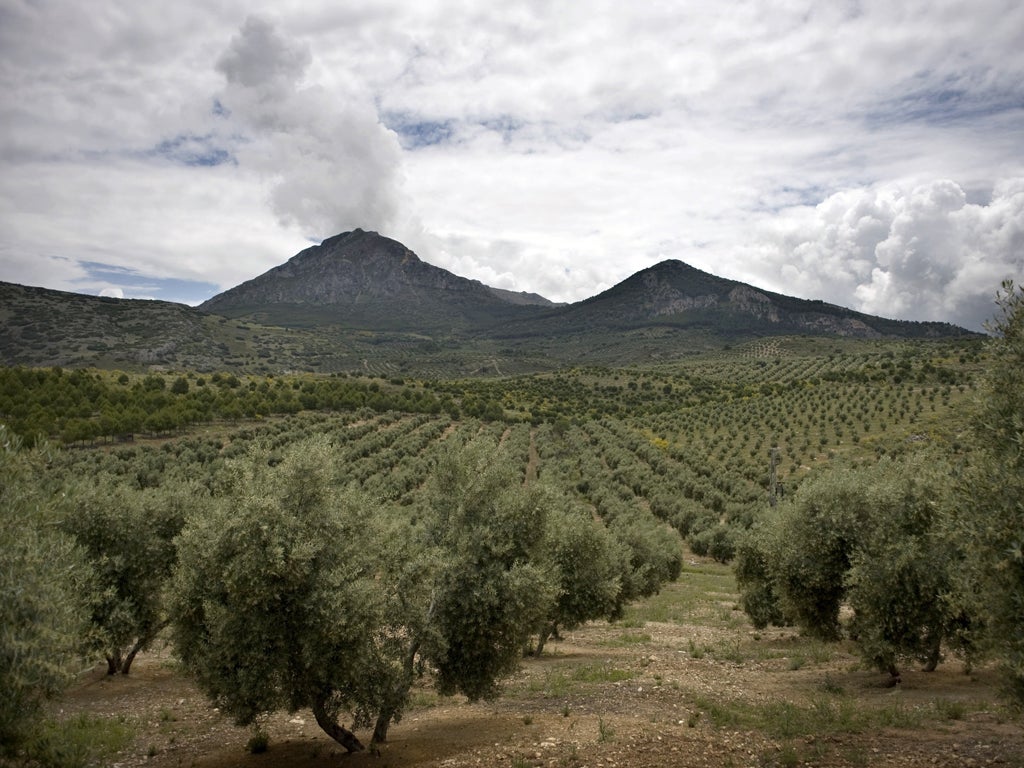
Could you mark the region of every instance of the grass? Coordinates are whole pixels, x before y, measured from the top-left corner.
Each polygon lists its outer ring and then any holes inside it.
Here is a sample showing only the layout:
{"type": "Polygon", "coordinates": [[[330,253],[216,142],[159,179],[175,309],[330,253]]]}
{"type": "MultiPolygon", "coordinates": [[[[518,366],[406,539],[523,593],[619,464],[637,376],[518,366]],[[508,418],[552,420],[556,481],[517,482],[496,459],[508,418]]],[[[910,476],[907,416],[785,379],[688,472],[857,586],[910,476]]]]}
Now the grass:
{"type": "Polygon", "coordinates": [[[618,637],[607,640],[601,642],[600,645],[606,647],[618,648],[647,644],[652,641],[652,635],[645,633],[631,633],[627,632],[620,635],[618,637]]]}
{"type": "Polygon", "coordinates": [[[598,664],[574,665],[548,670],[542,679],[535,679],[528,682],[526,693],[541,693],[550,697],[562,697],[582,686],[621,682],[636,677],[638,673],[631,670],[618,668],[606,663],[598,664]]]}
{"type": "Polygon", "coordinates": [[[83,713],[67,720],[50,720],[43,723],[34,737],[27,746],[27,755],[31,763],[54,768],[84,768],[91,765],[109,763],[112,757],[127,747],[134,737],[134,729],[122,719],[105,718],[83,713]]]}
{"type": "Polygon", "coordinates": [[[440,701],[440,695],[433,689],[421,687],[417,687],[410,692],[409,709],[427,709],[432,708],[438,705],[440,701]]]}
{"type": "Polygon", "coordinates": [[[246,746],[248,752],[252,754],[261,754],[266,752],[269,747],[269,735],[261,729],[257,729],[249,739],[246,746]]]}
{"type": "Polygon", "coordinates": [[[899,701],[887,702],[880,707],[842,694],[814,696],[806,705],[785,701],[770,701],[758,704],[737,700],[717,700],[698,696],[694,701],[696,711],[703,714],[714,727],[721,729],[759,731],[770,737],[783,740],[839,734],[856,734],[876,731],[882,728],[917,729],[933,723],[961,719],[970,711],[986,708],[983,704],[969,704],[938,699],[929,704],[911,707],[899,701]]]}
{"type": "Polygon", "coordinates": [[[686,565],[677,582],[665,585],[658,594],[629,606],[620,625],[625,627],[642,628],[648,622],[683,624],[734,629],[745,621],[742,614],[732,609],[737,597],[735,579],[730,566],[718,563],[703,563],[696,565],[686,565]]]}

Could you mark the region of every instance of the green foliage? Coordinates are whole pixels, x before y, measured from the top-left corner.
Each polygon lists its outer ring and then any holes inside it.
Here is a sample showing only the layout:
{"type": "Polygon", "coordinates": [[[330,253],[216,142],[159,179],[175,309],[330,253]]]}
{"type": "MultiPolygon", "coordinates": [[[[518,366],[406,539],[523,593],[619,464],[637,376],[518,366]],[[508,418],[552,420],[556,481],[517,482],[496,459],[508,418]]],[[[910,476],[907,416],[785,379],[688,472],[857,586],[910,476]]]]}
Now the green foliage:
{"type": "Polygon", "coordinates": [[[989,363],[972,421],[974,459],[966,474],[957,529],[968,541],[972,570],[967,575],[966,593],[985,596],[981,608],[987,622],[993,650],[1006,666],[1009,690],[1018,702],[1024,703],[1024,288],[1006,282],[997,300],[1000,313],[989,329],[995,334],[988,345],[989,363]]]}
{"type": "Polygon", "coordinates": [[[130,744],[134,734],[131,727],[122,721],[83,713],[67,720],[46,719],[34,729],[24,748],[23,759],[29,765],[38,765],[47,768],[80,768],[111,763],[110,759],[130,744]]]}
{"type": "Polygon", "coordinates": [[[623,581],[627,574],[630,553],[624,544],[614,537],[603,524],[585,510],[557,503],[552,506],[548,518],[545,546],[545,558],[551,565],[557,585],[557,596],[539,631],[537,654],[541,653],[547,637],[560,629],[573,629],[588,621],[602,618],[613,619],[621,617],[625,601],[623,581]]]}
{"type": "Polygon", "coordinates": [[[30,733],[45,701],[59,694],[74,673],[86,622],[83,597],[90,587],[90,573],[78,548],[54,526],[61,513],[61,495],[46,467],[47,456],[39,450],[26,451],[0,423],[0,691],[0,754],[16,750],[30,733]]]}
{"type": "Polygon", "coordinates": [[[676,580],[682,570],[683,557],[681,543],[676,531],[648,516],[632,513],[618,516],[608,523],[609,529],[614,536],[625,545],[628,557],[624,564],[620,601],[625,602],[657,594],[663,584],[676,580]]]}
{"type": "Polygon", "coordinates": [[[757,527],[741,534],[738,541],[734,568],[737,584],[740,590],[740,606],[757,629],[762,629],[770,625],[782,626],[788,623],[775,590],[769,568],[768,555],[766,548],[771,533],[757,527]]]}
{"type": "Polygon", "coordinates": [[[736,577],[743,592],[741,604],[757,627],[792,620],[813,637],[836,640],[843,632],[838,618],[841,605],[847,603],[853,612],[849,630],[866,662],[897,675],[899,662],[908,659],[926,662],[931,669],[938,663],[942,641],[970,625],[970,618],[950,596],[954,589],[954,576],[965,562],[962,547],[947,533],[953,477],[950,468],[933,452],[897,460],[886,458],[871,466],[834,468],[806,481],[792,498],[742,539],[736,577]]]}
{"type": "Polygon", "coordinates": [[[408,510],[379,508],[357,492],[340,490],[340,454],[325,438],[312,438],[289,447],[276,465],[268,468],[264,452],[229,465],[218,481],[211,510],[193,516],[181,536],[173,606],[175,649],[213,701],[244,725],[271,711],[311,706],[322,728],[352,751],[363,748],[351,733],[337,724],[338,714],[347,709],[358,724],[374,724],[374,741],[385,740],[389,724],[400,718],[416,675],[430,667],[441,692],[462,692],[472,699],[496,695],[498,678],[515,669],[528,636],[548,611],[555,594],[542,554],[548,498],[542,489],[524,486],[515,467],[486,440],[444,452],[436,463],[422,501],[411,517],[408,510]]]}
{"type": "Polygon", "coordinates": [[[165,624],[164,598],[167,585],[177,555],[173,540],[182,529],[188,508],[197,503],[201,495],[198,488],[190,484],[165,484],[158,488],[136,489],[109,475],[101,475],[93,479],[80,482],[72,494],[73,503],[61,526],[70,534],[88,556],[97,578],[97,588],[91,602],[95,643],[107,660],[109,673],[128,673],[135,655],[148,647],[165,624]]]}
{"type": "Polygon", "coordinates": [[[251,724],[263,713],[312,706],[319,722],[333,719],[342,707],[365,711],[374,704],[362,678],[373,674],[373,633],[380,624],[381,603],[374,576],[373,557],[358,520],[363,511],[335,491],[331,474],[335,457],[326,440],[317,439],[292,447],[280,465],[269,470],[257,454],[229,466],[209,510],[193,515],[179,539],[179,565],[175,574],[172,606],[174,646],[183,663],[214,702],[240,724],[251,724]]]}
{"type": "Polygon", "coordinates": [[[870,521],[872,511],[863,485],[868,478],[851,469],[837,469],[822,473],[804,482],[791,501],[780,505],[773,511],[760,531],[762,538],[761,546],[774,592],[778,595],[782,614],[789,617],[809,634],[824,639],[837,639],[840,635],[839,614],[842,601],[846,594],[845,577],[850,567],[850,559],[870,521]]]}
{"type": "Polygon", "coordinates": [[[555,593],[542,554],[550,499],[544,489],[535,485],[523,486],[516,468],[486,443],[479,441],[458,452],[444,452],[432,475],[428,498],[428,540],[437,551],[442,566],[434,577],[437,630],[442,641],[440,646],[428,649],[428,656],[437,669],[439,690],[445,693],[462,692],[472,700],[497,694],[496,680],[516,668],[528,638],[548,612],[555,593]]]}
{"type": "Polygon", "coordinates": [[[952,471],[940,457],[925,453],[902,462],[883,461],[864,478],[866,495],[872,512],[870,523],[852,556],[845,582],[849,604],[854,613],[850,629],[866,662],[896,675],[901,659],[917,660],[933,670],[940,659],[941,642],[955,633],[957,627],[970,627],[970,617],[954,610],[948,597],[953,590],[954,575],[963,567],[964,557],[961,544],[947,535],[952,498],[952,471]]]}

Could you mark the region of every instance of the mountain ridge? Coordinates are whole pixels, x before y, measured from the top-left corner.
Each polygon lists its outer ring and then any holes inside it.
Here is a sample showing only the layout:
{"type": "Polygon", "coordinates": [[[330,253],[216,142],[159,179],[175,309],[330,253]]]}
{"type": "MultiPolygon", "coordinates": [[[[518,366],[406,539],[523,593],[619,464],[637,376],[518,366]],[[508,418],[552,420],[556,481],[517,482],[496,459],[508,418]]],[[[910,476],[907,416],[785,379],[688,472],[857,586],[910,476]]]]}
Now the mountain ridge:
{"type": "Polygon", "coordinates": [[[533,304],[476,281],[465,278],[423,261],[402,243],[374,232],[358,229],[329,238],[296,254],[285,263],[199,304],[199,310],[230,316],[247,316],[281,325],[308,325],[310,318],[316,323],[339,323],[350,327],[385,328],[392,330],[465,330],[482,322],[507,319],[533,304]]]}
{"type": "Polygon", "coordinates": [[[282,264],[213,297],[195,308],[163,302],[101,298],[0,283],[0,359],[4,364],[85,365],[190,367],[200,369],[350,371],[366,371],[382,360],[390,370],[428,374],[440,370],[467,375],[540,371],[581,364],[615,365],[667,361],[768,336],[810,336],[856,340],[974,338],[982,336],[948,323],[899,321],[864,314],[836,305],[782,295],[707,273],[679,260],[664,260],[583,301],[562,305],[533,294],[506,292],[424,262],[402,243],[358,228],[302,250],[282,264]]]}

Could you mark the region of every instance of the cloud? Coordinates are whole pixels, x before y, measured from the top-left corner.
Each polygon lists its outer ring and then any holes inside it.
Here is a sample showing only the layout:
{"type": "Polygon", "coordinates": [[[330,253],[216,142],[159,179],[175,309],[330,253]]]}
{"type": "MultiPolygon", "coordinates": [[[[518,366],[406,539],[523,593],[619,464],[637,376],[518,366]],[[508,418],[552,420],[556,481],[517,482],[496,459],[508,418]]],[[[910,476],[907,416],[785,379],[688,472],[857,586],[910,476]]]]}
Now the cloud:
{"type": "Polygon", "coordinates": [[[308,237],[321,238],[358,227],[388,231],[399,218],[403,202],[401,193],[402,167],[401,147],[395,134],[380,123],[373,103],[353,90],[329,92],[316,85],[302,85],[312,60],[308,45],[286,38],[268,19],[250,15],[217,62],[217,69],[227,78],[227,88],[217,97],[218,110],[228,125],[222,132],[240,135],[235,150],[241,167],[254,169],[270,181],[270,204],[284,226],[297,225],[308,237]]]}
{"type": "Polygon", "coordinates": [[[0,2],[0,278],[73,290],[123,289],[126,295],[173,280],[189,283],[161,294],[193,297],[253,277],[321,238],[358,226],[404,241],[424,259],[467,276],[564,301],[583,299],[664,258],[677,258],[717,274],[808,298],[976,326],[1005,271],[1024,280],[1012,246],[1024,169],[1024,48],[1019,43],[1024,6],[1014,0],[856,2],[613,3],[564,4],[527,0],[486,8],[461,0],[311,0],[300,5],[258,0],[180,1],[160,11],[125,0],[0,2]],[[138,269],[137,284],[94,280],[82,264],[138,269]]]}
{"type": "Polygon", "coordinates": [[[216,68],[225,75],[229,83],[237,84],[245,88],[274,89],[290,90],[300,81],[311,63],[311,54],[308,47],[285,39],[269,21],[250,15],[243,24],[238,35],[234,37],[228,48],[217,62],[216,68]]]}
{"type": "Polygon", "coordinates": [[[1002,280],[1024,275],[1024,178],[997,182],[987,204],[969,203],[964,189],[952,180],[940,179],[908,189],[890,184],[835,193],[817,206],[789,210],[762,229],[762,243],[748,246],[758,266],[752,270],[763,282],[784,293],[818,297],[876,315],[901,318],[956,321],[978,331],[993,316],[993,297],[1002,280]]]}

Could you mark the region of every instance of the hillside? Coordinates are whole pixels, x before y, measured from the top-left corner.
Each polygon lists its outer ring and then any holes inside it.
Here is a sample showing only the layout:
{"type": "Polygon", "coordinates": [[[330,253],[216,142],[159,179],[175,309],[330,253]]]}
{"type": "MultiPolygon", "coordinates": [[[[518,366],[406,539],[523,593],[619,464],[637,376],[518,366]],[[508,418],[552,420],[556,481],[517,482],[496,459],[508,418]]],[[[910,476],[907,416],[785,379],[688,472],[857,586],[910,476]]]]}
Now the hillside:
{"type": "Polygon", "coordinates": [[[297,254],[282,265],[206,301],[198,309],[231,317],[245,317],[262,323],[291,327],[307,327],[331,325],[362,329],[447,334],[488,326],[514,318],[545,302],[544,298],[498,291],[479,282],[463,278],[424,262],[398,241],[358,229],[328,239],[297,254]]]}
{"type": "Polygon", "coordinates": [[[506,331],[512,336],[522,327],[528,332],[559,327],[565,332],[587,332],[595,329],[620,330],[666,326],[685,330],[709,332],[720,337],[740,336],[744,337],[807,334],[867,339],[894,338],[946,338],[964,335],[966,330],[947,323],[897,321],[869,315],[820,301],[805,300],[758,289],[749,285],[709,274],[677,260],[667,260],[639,272],[600,294],[547,315],[538,323],[522,322],[506,331]]]}
{"type": "Polygon", "coordinates": [[[408,374],[431,378],[521,374],[589,364],[613,366],[669,362],[766,337],[803,335],[853,340],[962,338],[978,336],[951,324],[890,321],[826,303],[789,297],[711,275],[679,261],[666,261],[639,272],[605,292],[575,304],[557,305],[538,295],[499,290],[428,264],[398,241],[358,229],[328,239],[295,255],[283,264],[214,297],[196,308],[164,302],[101,298],[0,283],[0,354],[3,364],[140,369],[151,367],[260,373],[296,371],[408,374]]]}

